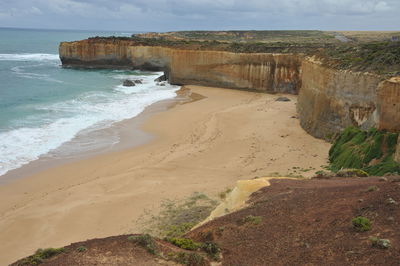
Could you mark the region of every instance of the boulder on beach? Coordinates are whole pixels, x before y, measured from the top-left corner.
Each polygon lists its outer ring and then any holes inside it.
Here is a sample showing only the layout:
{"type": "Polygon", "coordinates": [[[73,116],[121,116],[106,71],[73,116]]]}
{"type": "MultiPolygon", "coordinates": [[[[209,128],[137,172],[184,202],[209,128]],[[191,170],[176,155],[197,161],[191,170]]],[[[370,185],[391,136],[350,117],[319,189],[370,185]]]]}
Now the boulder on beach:
{"type": "Polygon", "coordinates": [[[278,97],[275,101],[287,102],[292,100],[288,99],[290,98],[285,97],[278,97]]]}
{"type": "Polygon", "coordinates": [[[162,75],[154,80],[156,82],[168,81],[167,80],[167,78],[165,74],[163,75],[162,75]]]}
{"type": "Polygon", "coordinates": [[[135,82],[134,82],[131,80],[124,80],[123,82],[123,86],[135,86],[135,82]]]}

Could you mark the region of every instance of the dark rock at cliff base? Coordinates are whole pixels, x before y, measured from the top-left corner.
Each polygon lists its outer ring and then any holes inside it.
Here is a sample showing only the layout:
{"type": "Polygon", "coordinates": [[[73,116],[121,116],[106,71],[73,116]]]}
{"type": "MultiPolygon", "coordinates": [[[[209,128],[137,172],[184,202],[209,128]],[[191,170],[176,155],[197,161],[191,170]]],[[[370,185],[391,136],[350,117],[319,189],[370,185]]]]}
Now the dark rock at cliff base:
{"type": "Polygon", "coordinates": [[[131,86],[135,86],[135,82],[134,82],[130,80],[124,80],[123,82],[123,86],[129,86],[127,87],[131,86]]]}
{"type": "Polygon", "coordinates": [[[275,101],[287,102],[292,100],[288,99],[290,98],[285,97],[278,97],[275,101]]]}
{"type": "Polygon", "coordinates": [[[157,86],[166,86],[166,84],[162,82],[160,83],[156,83],[157,86]]]}
{"type": "Polygon", "coordinates": [[[142,84],[142,81],[140,80],[134,80],[134,83],[137,84],[142,84]]]}
{"type": "Polygon", "coordinates": [[[166,75],[163,75],[159,77],[154,80],[156,82],[168,81],[167,80],[167,79],[166,75]]]}

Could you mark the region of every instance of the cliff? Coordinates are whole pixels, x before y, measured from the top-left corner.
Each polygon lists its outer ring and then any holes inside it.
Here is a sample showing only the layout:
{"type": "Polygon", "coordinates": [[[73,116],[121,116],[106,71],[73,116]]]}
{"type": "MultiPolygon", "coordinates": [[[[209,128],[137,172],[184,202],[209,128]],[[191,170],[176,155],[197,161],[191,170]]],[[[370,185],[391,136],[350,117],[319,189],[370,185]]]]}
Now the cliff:
{"type": "Polygon", "coordinates": [[[386,80],[381,76],[375,74],[332,68],[320,62],[313,57],[306,57],[302,54],[250,53],[237,53],[226,51],[215,51],[156,46],[143,45],[132,40],[114,38],[116,39],[91,39],[74,42],[64,42],[60,44],[59,51],[63,66],[78,67],[107,68],[127,68],[151,70],[164,70],[171,84],[189,84],[253,90],[275,93],[286,93],[299,94],[298,105],[298,110],[302,127],[312,135],[321,138],[328,138],[342,129],[351,125],[360,127],[364,129],[374,127],[391,131],[400,131],[400,78],[386,80]]]}
{"type": "Polygon", "coordinates": [[[400,80],[395,78],[388,80],[384,80],[381,76],[368,73],[333,69],[326,66],[313,58],[308,58],[302,62],[302,85],[299,96],[298,103],[298,110],[302,127],[308,132],[314,136],[321,138],[328,138],[342,129],[348,126],[355,126],[365,129],[373,127],[390,131],[396,132],[400,131],[400,80]]]}
{"type": "Polygon", "coordinates": [[[75,42],[62,42],[59,48],[60,58],[64,66],[105,68],[109,67],[120,68],[130,68],[152,70],[162,70],[167,73],[170,83],[179,85],[186,84],[213,86],[241,89],[253,89],[261,91],[293,93],[297,94],[301,85],[300,76],[301,57],[289,54],[249,54],[220,51],[189,50],[155,46],[140,46],[129,40],[104,40],[99,42],[91,39],[75,42]]]}

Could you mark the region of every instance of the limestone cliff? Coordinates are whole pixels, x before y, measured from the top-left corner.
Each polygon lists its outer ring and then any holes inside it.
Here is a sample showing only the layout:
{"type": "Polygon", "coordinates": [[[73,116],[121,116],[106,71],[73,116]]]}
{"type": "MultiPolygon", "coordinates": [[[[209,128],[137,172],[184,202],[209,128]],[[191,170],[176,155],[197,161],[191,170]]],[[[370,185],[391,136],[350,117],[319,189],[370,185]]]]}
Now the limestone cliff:
{"type": "Polygon", "coordinates": [[[125,67],[150,70],[164,70],[168,75],[171,84],[184,84],[203,85],[243,89],[252,89],[261,91],[293,93],[297,94],[301,86],[300,73],[301,57],[289,54],[250,54],[214,51],[175,49],[166,47],[154,46],[139,46],[128,40],[105,40],[101,41],[91,40],[85,40],[76,42],[62,42],[59,48],[60,58],[64,66],[87,67],[125,67]]]}
{"type": "Polygon", "coordinates": [[[389,80],[385,80],[380,76],[368,73],[339,70],[333,69],[323,65],[318,61],[313,58],[306,58],[302,64],[302,85],[299,96],[298,103],[298,110],[302,127],[308,132],[314,136],[322,138],[328,138],[333,134],[348,126],[355,126],[365,129],[374,127],[391,131],[400,131],[400,81],[394,78],[389,80]]]}
{"type": "Polygon", "coordinates": [[[307,58],[300,54],[246,53],[236,53],[223,51],[192,50],[179,48],[141,45],[129,39],[90,39],[81,41],[61,43],[59,48],[60,58],[64,66],[105,68],[128,68],[165,71],[171,84],[190,84],[242,89],[248,89],[260,91],[299,94],[298,105],[298,110],[302,127],[312,135],[321,138],[328,138],[335,133],[348,126],[353,125],[366,129],[372,127],[394,131],[400,131],[400,78],[394,78],[387,80],[378,75],[368,73],[334,69],[327,66],[312,57],[307,58]]]}

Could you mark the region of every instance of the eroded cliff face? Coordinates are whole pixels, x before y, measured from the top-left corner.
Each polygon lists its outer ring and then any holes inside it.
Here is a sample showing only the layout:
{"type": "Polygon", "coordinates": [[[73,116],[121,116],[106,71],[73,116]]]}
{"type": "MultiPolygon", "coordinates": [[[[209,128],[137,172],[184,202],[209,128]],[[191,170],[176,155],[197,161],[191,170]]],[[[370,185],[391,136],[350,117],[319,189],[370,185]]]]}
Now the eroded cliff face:
{"type": "Polygon", "coordinates": [[[298,110],[302,127],[308,132],[314,136],[321,138],[330,138],[331,136],[347,126],[355,126],[365,129],[373,127],[380,129],[384,129],[395,132],[400,131],[400,84],[399,79],[383,80],[381,76],[367,73],[338,70],[324,66],[318,61],[312,58],[308,58],[303,61],[302,68],[302,87],[300,91],[298,102],[298,110]]]}
{"type": "Polygon", "coordinates": [[[299,94],[298,105],[298,110],[302,127],[313,136],[320,138],[328,138],[348,126],[352,125],[367,129],[373,127],[396,132],[400,131],[400,78],[393,78],[385,81],[381,76],[367,73],[337,70],[324,65],[313,58],[306,58],[302,55],[290,54],[282,54],[236,53],[221,51],[190,50],[156,46],[140,46],[129,40],[107,39],[90,39],[81,41],[61,43],[59,49],[61,59],[64,66],[84,67],[129,68],[151,70],[164,70],[168,76],[170,83],[180,85],[189,84],[264,91],[273,93],[277,92],[299,94]]]}
{"type": "Polygon", "coordinates": [[[281,92],[297,94],[301,86],[300,73],[301,57],[289,54],[248,54],[217,51],[176,50],[174,50],[171,57],[170,78],[170,82],[174,84],[191,84],[233,88],[248,89],[271,92],[281,92]]]}
{"type": "Polygon", "coordinates": [[[59,50],[61,60],[64,66],[87,67],[125,67],[150,70],[164,70],[168,75],[171,84],[186,84],[201,85],[275,92],[281,92],[297,94],[301,86],[300,75],[301,56],[286,54],[245,54],[220,51],[186,50],[155,46],[138,46],[127,40],[111,40],[105,41],[86,40],[82,41],[61,43],[59,50]]]}
{"type": "Polygon", "coordinates": [[[154,70],[166,70],[170,64],[170,59],[171,49],[169,48],[153,46],[136,46],[132,41],[126,40],[118,40],[98,41],[89,39],[87,40],[72,42],[64,42],[60,44],[59,49],[60,58],[64,66],[95,68],[106,68],[115,67],[154,70]]]}

